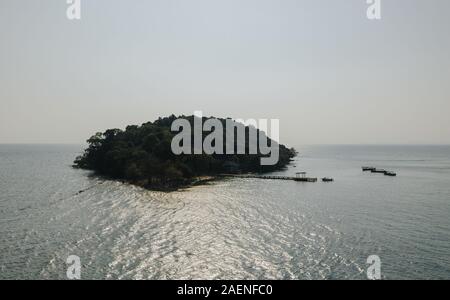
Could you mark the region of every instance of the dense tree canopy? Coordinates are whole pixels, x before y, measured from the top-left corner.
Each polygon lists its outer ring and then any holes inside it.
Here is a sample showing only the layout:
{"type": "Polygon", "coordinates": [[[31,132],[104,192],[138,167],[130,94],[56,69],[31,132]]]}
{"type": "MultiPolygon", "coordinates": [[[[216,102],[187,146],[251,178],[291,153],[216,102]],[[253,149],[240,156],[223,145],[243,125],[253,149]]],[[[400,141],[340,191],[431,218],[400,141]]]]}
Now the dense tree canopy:
{"type": "MultiPolygon", "coordinates": [[[[172,139],[178,132],[171,132],[172,122],[178,118],[183,118],[193,124],[195,116],[185,116],[177,117],[173,115],[165,118],[160,118],[154,122],[145,123],[140,126],[128,126],[125,130],[115,129],[109,129],[102,133],[97,133],[88,140],[88,147],[83,154],[75,160],[75,167],[92,170],[98,174],[107,176],[115,179],[126,180],[150,188],[161,189],[177,187],[191,183],[196,177],[233,172],[268,172],[284,168],[296,154],[295,149],[288,149],[281,144],[279,148],[279,162],[272,166],[261,166],[260,162],[261,154],[246,154],[234,155],[216,154],[208,155],[204,154],[198,155],[188,154],[174,155],[171,146],[172,139]]],[[[203,140],[209,133],[203,132],[203,140]]],[[[219,119],[224,125],[226,119],[219,119]]],[[[246,149],[249,143],[246,139],[246,149]]],[[[227,136],[224,132],[224,141],[227,136]]]]}

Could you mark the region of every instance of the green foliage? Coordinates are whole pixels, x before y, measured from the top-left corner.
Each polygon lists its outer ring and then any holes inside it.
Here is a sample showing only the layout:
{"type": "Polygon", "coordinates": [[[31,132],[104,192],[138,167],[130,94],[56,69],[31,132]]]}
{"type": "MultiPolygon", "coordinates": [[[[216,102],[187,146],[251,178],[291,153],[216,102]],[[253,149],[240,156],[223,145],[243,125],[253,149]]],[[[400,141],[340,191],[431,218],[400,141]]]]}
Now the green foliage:
{"type": "MultiPolygon", "coordinates": [[[[110,129],[102,133],[97,133],[87,141],[89,145],[82,156],[78,157],[74,162],[76,167],[92,170],[101,175],[108,176],[115,179],[126,180],[150,187],[162,187],[177,186],[189,183],[194,177],[239,171],[244,172],[267,172],[277,170],[286,166],[296,154],[295,149],[289,149],[280,144],[279,163],[273,166],[260,166],[261,155],[205,155],[173,155],[171,148],[171,142],[176,133],[170,131],[171,123],[178,118],[173,115],[166,118],[160,118],[153,123],[149,122],[139,126],[129,126],[123,131],[119,129],[110,129]]],[[[181,116],[189,121],[193,125],[194,116],[181,116]]],[[[219,119],[225,124],[225,119],[219,119]]],[[[203,133],[205,137],[209,133],[203,133]]]]}

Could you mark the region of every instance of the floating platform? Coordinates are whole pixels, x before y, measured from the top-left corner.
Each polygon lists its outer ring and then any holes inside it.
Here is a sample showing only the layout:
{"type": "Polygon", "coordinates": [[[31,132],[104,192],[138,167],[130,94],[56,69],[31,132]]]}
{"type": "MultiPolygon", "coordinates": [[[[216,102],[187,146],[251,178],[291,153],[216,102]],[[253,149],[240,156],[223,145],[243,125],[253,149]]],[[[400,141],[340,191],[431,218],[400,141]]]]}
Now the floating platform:
{"type": "Polygon", "coordinates": [[[382,169],[378,169],[374,167],[362,167],[363,172],[371,171],[369,172],[374,173],[385,174],[383,175],[394,177],[398,175],[395,172],[389,171],[382,169]]]}

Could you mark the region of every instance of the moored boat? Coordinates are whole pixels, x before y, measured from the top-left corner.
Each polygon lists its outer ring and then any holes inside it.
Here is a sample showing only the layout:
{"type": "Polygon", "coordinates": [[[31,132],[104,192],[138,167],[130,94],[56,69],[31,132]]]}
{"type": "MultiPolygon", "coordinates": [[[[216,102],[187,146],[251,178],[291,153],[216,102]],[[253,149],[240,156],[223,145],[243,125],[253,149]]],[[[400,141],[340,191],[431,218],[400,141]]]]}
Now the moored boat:
{"type": "Polygon", "coordinates": [[[385,171],[384,174],[384,175],[394,177],[398,175],[394,172],[389,171],[385,171]]]}
{"type": "Polygon", "coordinates": [[[362,169],[364,172],[368,171],[372,171],[376,169],[375,167],[362,167],[362,169]]]}

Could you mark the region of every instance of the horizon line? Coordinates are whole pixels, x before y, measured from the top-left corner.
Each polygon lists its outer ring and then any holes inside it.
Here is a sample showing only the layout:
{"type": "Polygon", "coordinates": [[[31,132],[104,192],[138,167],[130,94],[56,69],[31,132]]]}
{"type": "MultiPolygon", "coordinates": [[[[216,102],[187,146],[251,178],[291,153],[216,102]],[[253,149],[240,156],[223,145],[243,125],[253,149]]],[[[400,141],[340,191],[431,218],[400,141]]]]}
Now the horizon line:
{"type": "MultiPolygon", "coordinates": [[[[450,146],[450,143],[309,143],[301,144],[297,146],[450,146]]],[[[54,145],[81,146],[88,143],[87,142],[81,143],[69,142],[71,143],[59,142],[0,142],[0,145],[37,145],[35,146],[42,145],[54,145]]]]}

